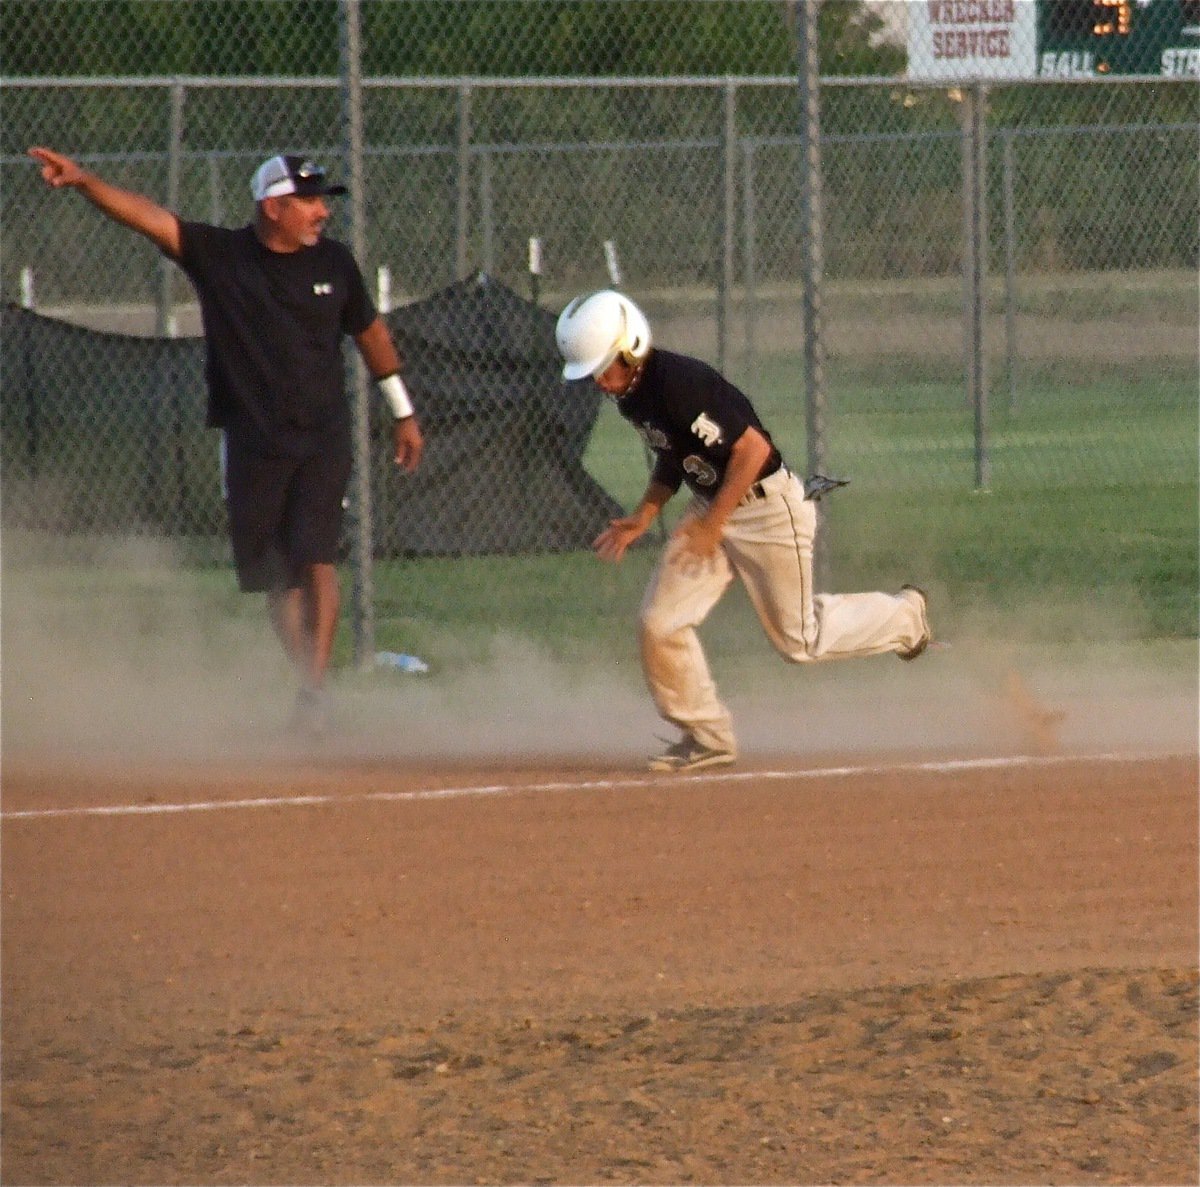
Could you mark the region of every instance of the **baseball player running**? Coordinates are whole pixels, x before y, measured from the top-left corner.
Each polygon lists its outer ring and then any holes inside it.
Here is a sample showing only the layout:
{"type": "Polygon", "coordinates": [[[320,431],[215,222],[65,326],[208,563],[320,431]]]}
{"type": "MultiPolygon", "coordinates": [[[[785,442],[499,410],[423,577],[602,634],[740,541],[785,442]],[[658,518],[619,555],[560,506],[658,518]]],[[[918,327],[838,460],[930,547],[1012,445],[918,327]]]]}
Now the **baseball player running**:
{"type": "Polygon", "coordinates": [[[591,377],[642,435],[655,455],[655,465],[642,499],[632,514],[613,520],[592,545],[601,559],[618,563],[685,482],[693,499],[665,548],[644,595],[639,620],[642,668],[659,714],[683,731],[681,739],[648,761],[652,771],[679,772],[732,763],[738,752],[730,713],[719,699],[696,631],[736,576],[742,580],[770,642],[785,659],[799,663],[893,653],[908,661],[920,656],[932,640],[924,591],[908,584],[897,593],[814,594],[811,575],[817,511],[801,480],[789,471],[746,395],[701,360],[653,347],[649,322],[625,295],[608,290],[573,299],[558,317],[556,336],[567,381],[591,377]]]}

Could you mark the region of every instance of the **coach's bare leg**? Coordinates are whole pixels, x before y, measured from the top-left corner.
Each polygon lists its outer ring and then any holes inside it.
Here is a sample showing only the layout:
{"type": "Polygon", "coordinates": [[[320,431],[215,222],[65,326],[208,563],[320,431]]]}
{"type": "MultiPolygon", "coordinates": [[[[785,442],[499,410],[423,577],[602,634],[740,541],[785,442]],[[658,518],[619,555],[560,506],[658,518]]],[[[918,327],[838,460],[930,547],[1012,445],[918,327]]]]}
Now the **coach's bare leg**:
{"type": "Polygon", "coordinates": [[[286,652],[306,686],[313,689],[323,688],[329,667],[340,610],[340,588],[336,567],[331,564],[314,564],[305,569],[304,585],[267,595],[272,624],[286,652]]]}
{"type": "Polygon", "coordinates": [[[272,625],[287,656],[302,679],[306,678],[310,667],[310,647],[308,642],[309,632],[306,626],[308,617],[306,592],[299,586],[288,590],[268,592],[267,597],[268,609],[272,625]]]}
{"type": "Polygon", "coordinates": [[[308,610],[308,662],[307,679],[312,688],[323,688],[329,667],[340,611],[340,587],[336,567],[332,564],[315,564],[309,569],[308,610]]]}

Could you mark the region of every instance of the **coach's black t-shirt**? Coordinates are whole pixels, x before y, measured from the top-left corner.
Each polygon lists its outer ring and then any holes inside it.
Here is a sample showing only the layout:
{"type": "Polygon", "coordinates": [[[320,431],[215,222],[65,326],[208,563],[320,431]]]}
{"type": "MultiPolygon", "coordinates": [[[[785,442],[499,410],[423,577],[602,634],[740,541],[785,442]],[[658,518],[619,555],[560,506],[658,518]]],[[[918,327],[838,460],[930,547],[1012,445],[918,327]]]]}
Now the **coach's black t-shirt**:
{"type": "Polygon", "coordinates": [[[235,230],[181,220],[181,254],[179,262],[197,289],[206,339],[209,425],[243,433],[261,452],[289,454],[306,451],[331,434],[349,434],[350,411],[345,392],[341,337],[362,333],[374,320],[377,314],[354,258],[346,245],[327,239],[293,253],[275,253],[262,244],[250,225],[235,230]]]}
{"type": "MultiPolygon", "coordinates": [[[[723,482],[733,446],[749,426],[771,439],[746,395],[709,365],[690,357],[654,348],[650,354],[634,390],[617,401],[620,413],[636,427],[657,457],[652,479],[676,491],[685,480],[691,490],[705,499],[712,499],[723,482]]],[[[781,463],[778,451],[773,448],[762,474],[771,473],[781,463]]]]}

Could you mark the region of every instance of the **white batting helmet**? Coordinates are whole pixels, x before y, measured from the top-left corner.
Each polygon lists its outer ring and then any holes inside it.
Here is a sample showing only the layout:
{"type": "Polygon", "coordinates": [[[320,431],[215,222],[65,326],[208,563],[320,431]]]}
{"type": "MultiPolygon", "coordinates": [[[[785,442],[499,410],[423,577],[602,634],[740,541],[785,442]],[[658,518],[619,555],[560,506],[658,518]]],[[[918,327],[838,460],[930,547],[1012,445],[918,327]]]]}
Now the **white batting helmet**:
{"type": "Polygon", "coordinates": [[[649,323],[638,307],[626,296],[610,289],[573,299],[561,313],[556,326],[556,342],[565,362],[563,378],[573,380],[599,376],[619,355],[631,363],[643,360],[651,348],[651,333],[649,323]]]}

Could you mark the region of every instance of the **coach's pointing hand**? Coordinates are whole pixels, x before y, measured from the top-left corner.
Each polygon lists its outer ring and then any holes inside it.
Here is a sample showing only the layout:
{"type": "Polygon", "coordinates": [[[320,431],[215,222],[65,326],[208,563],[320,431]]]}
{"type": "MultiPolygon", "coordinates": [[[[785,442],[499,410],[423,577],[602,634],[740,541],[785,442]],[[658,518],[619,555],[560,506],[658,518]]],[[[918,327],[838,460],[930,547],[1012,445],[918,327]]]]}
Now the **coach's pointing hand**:
{"type": "Polygon", "coordinates": [[[44,147],[31,147],[27,154],[42,164],[41,174],[46,183],[52,187],[76,186],[82,183],[86,175],[85,171],[72,159],[44,147]]]}

